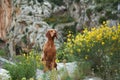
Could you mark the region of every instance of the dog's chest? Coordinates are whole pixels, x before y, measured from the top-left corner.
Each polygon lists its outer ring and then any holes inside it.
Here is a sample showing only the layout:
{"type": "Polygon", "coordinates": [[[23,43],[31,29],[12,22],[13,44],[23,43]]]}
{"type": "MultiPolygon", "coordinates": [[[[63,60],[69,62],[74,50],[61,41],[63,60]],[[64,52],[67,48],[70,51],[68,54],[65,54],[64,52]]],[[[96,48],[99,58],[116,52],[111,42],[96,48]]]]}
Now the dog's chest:
{"type": "Polygon", "coordinates": [[[56,53],[56,50],[55,45],[47,44],[48,45],[44,46],[44,51],[47,52],[52,53],[56,53]]]}
{"type": "Polygon", "coordinates": [[[48,46],[48,48],[47,50],[46,48],[47,52],[55,53],[56,51],[55,46],[48,46]]]}

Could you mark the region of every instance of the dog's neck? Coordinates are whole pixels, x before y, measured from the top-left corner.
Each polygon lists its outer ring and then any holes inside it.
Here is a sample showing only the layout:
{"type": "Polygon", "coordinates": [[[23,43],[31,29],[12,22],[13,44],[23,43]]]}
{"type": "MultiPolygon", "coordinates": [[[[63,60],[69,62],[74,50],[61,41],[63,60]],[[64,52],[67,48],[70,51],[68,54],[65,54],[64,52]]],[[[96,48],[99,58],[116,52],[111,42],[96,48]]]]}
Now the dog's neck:
{"type": "Polygon", "coordinates": [[[51,48],[54,44],[54,38],[48,38],[47,42],[51,48]]]}
{"type": "Polygon", "coordinates": [[[54,38],[56,37],[50,37],[49,36],[48,41],[50,41],[54,42],[54,38]]]}

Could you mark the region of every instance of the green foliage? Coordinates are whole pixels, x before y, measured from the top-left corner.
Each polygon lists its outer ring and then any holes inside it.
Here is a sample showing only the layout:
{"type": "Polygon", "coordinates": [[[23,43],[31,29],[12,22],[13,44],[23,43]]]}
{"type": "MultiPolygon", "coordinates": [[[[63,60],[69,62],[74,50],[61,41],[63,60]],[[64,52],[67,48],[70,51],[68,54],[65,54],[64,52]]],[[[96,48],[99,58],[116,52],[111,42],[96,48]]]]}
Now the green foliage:
{"type": "Polygon", "coordinates": [[[2,48],[0,51],[0,56],[4,56],[5,54],[5,52],[2,48]]]}
{"type": "Polygon", "coordinates": [[[64,53],[63,49],[64,51],[64,45],[62,45],[61,48],[60,47],[57,51],[57,60],[58,58],[59,62],[63,62],[63,60],[67,60],[65,61],[70,62],[75,61],[75,56],[70,54],[68,51],[68,53],[64,53]]]}
{"type": "Polygon", "coordinates": [[[79,0],[75,0],[75,2],[79,3],[81,1],[79,0]]]}
{"type": "Polygon", "coordinates": [[[101,4],[104,3],[102,4],[107,3],[119,3],[120,1],[118,0],[94,0],[97,4],[101,4]]]}
{"type": "Polygon", "coordinates": [[[77,63],[77,66],[74,71],[73,76],[73,80],[83,80],[86,76],[91,75],[91,63],[87,62],[88,61],[81,60],[81,61],[77,63]]]}
{"type": "Polygon", "coordinates": [[[62,68],[64,69],[61,69],[61,73],[63,73],[61,76],[61,80],[72,80],[72,78],[70,77],[66,68],[62,68]]]}
{"type": "Polygon", "coordinates": [[[104,20],[105,22],[107,20],[105,16],[101,16],[99,19],[99,23],[102,24],[104,20]]]}
{"type": "Polygon", "coordinates": [[[88,9],[87,8],[86,13],[88,17],[89,19],[90,17],[90,16],[92,13],[92,9],[88,9]]]}
{"type": "MultiPolygon", "coordinates": [[[[75,27],[76,24],[72,26],[65,26],[62,31],[65,33],[61,34],[66,37],[62,40],[64,40],[66,43],[67,39],[65,38],[70,34],[74,34],[75,36],[76,32],[76,25],[75,27]]],[[[72,38],[74,36],[69,36],[72,38]]]]}
{"type": "Polygon", "coordinates": [[[102,1],[100,0],[93,0],[97,3],[100,3],[102,1]]]}
{"type": "MultiPolygon", "coordinates": [[[[68,61],[66,62],[70,62],[75,61],[75,56],[71,54],[70,54],[69,50],[67,53],[66,50],[67,52],[67,48],[65,49],[66,44],[62,44],[61,46],[57,51],[57,58],[61,63],[64,59],[68,61]]],[[[76,36],[76,29],[75,31],[76,27],[74,26],[67,26],[66,28],[65,26],[63,30],[61,30],[65,33],[61,34],[66,38],[62,39],[66,42],[67,42],[67,38],[71,39],[71,41],[74,37],[75,34],[76,36]]]]}
{"type": "Polygon", "coordinates": [[[39,80],[57,80],[58,76],[58,72],[54,69],[51,71],[49,71],[44,74],[43,73],[42,79],[39,80]]]}
{"type": "Polygon", "coordinates": [[[98,4],[95,8],[96,13],[97,12],[101,12],[104,8],[105,7],[100,4],[98,4]]]}
{"type": "Polygon", "coordinates": [[[9,51],[6,45],[3,49],[0,49],[0,56],[5,57],[7,58],[8,56],[8,51],[9,51]]]}
{"type": "MultiPolygon", "coordinates": [[[[115,20],[119,19],[117,15],[117,13],[112,13],[115,11],[117,12],[117,8],[119,3],[120,3],[120,0],[94,0],[97,5],[96,4],[95,11],[99,12],[103,13],[101,12],[106,12],[104,20],[109,19],[111,19],[115,20]],[[105,18],[106,18],[107,19],[105,19],[105,18]]],[[[103,18],[104,17],[100,18],[99,22],[102,23],[103,19],[103,18]]]]}
{"type": "Polygon", "coordinates": [[[66,23],[73,22],[75,20],[70,16],[64,15],[66,16],[62,15],[61,16],[59,15],[60,16],[53,15],[48,18],[44,19],[44,22],[45,20],[48,24],[52,24],[54,26],[58,24],[59,23],[66,23]]]}
{"type": "Polygon", "coordinates": [[[41,3],[45,0],[36,0],[40,3],[41,3]]]}
{"type": "Polygon", "coordinates": [[[105,14],[107,19],[111,19],[116,20],[117,18],[117,14],[116,13],[112,13],[112,11],[110,10],[106,10],[106,14],[105,14]]]}
{"type": "Polygon", "coordinates": [[[27,44],[27,35],[24,35],[21,40],[23,42],[26,44],[27,44]]]}
{"type": "Polygon", "coordinates": [[[16,58],[17,62],[16,60],[16,65],[6,64],[4,66],[5,69],[8,70],[11,76],[12,80],[21,80],[24,76],[27,80],[28,79],[33,77],[34,79],[36,72],[37,65],[36,58],[35,59],[34,55],[29,55],[31,56],[25,55],[23,56],[17,56],[16,58]]]}
{"type": "MultiPolygon", "coordinates": [[[[111,29],[104,21],[100,28],[92,28],[91,31],[88,31],[87,28],[84,32],[84,34],[78,34],[74,37],[68,37],[67,42],[66,42],[62,51],[64,51],[61,53],[68,53],[77,57],[75,58],[78,62],[82,60],[87,62],[91,64],[91,70],[93,70],[94,71],[96,75],[101,76],[103,79],[108,80],[110,78],[111,80],[115,80],[116,78],[120,78],[118,75],[120,75],[120,63],[119,65],[120,59],[119,60],[120,54],[120,46],[117,44],[120,44],[120,36],[119,38],[120,32],[120,25],[119,25],[115,27],[111,27],[111,29]]],[[[90,69],[86,67],[87,68],[83,67],[86,69],[90,69]]]]}
{"type": "Polygon", "coordinates": [[[47,0],[50,2],[60,6],[64,4],[63,0],[47,0]]]}
{"type": "Polygon", "coordinates": [[[95,2],[95,4],[96,2],[98,6],[99,4],[105,8],[102,9],[107,10],[105,9],[117,10],[118,3],[120,3],[120,1],[118,0],[94,0],[95,2]]]}

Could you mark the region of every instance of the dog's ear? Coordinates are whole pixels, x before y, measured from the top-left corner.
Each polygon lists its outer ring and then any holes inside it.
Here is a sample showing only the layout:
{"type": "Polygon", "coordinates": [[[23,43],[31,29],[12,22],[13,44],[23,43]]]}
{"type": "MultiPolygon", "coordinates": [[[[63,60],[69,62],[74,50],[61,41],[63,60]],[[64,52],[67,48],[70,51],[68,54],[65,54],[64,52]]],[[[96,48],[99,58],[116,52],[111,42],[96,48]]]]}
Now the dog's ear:
{"type": "Polygon", "coordinates": [[[48,38],[50,38],[50,33],[51,32],[47,31],[46,36],[48,38]]]}
{"type": "Polygon", "coordinates": [[[58,39],[58,35],[56,30],[55,38],[56,36],[56,39],[58,39]]]}

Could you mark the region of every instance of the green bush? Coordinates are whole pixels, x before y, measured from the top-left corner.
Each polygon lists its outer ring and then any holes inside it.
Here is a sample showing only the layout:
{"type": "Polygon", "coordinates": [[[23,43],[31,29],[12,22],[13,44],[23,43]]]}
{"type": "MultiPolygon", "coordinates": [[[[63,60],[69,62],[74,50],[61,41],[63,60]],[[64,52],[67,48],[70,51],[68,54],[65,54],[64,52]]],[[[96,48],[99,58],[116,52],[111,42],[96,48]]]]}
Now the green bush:
{"type": "Polygon", "coordinates": [[[102,11],[104,7],[100,4],[95,7],[95,11],[100,12],[102,11]]]}
{"type": "MultiPolygon", "coordinates": [[[[92,28],[91,31],[89,31],[86,29],[84,30],[84,34],[78,34],[74,37],[72,37],[72,39],[68,37],[67,42],[66,42],[62,51],[64,51],[61,53],[68,53],[77,57],[75,59],[79,62],[81,62],[81,59],[91,64],[91,70],[93,70],[96,75],[99,76],[105,80],[119,80],[120,78],[118,75],[120,75],[120,58],[119,60],[120,54],[120,46],[117,44],[120,44],[120,36],[119,38],[120,32],[120,25],[112,27],[109,27],[104,21],[103,26],[102,24],[100,28],[92,28]]],[[[88,69],[87,67],[86,69],[88,69]]]]}
{"type": "Polygon", "coordinates": [[[61,78],[61,80],[73,80],[69,75],[67,70],[68,69],[64,68],[59,71],[62,73],[61,78]]]}
{"type": "Polygon", "coordinates": [[[101,16],[99,19],[99,23],[102,24],[104,20],[105,22],[107,20],[105,16],[101,16]]]}
{"type": "Polygon", "coordinates": [[[4,66],[5,69],[8,70],[11,76],[12,80],[21,80],[24,76],[26,79],[33,78],[34,78],[36,73],[37,63],[33,55],[31,56],[21,56],[17,57],[16,65],[6,64],[4,66]]]}
{"type": "Polygon", "coordinates": [[[0,56],[4,56],[5,54],[5,52],[2,48],[0,51],[0,56]]]}
{"type": "Polygon", "coordinates": [[[77,66],[74,71],[73,75],[72,79],[73,78],[72,80],[83,80],[86,76],[91,75],[91,70],[92,72],[91,67],[91,63],[87,62],[88,61],[81,60],[81,62],[79,62],[78,61],[77,66]]]}
{"type": "Polygon", "coordinates": [[[0,56],[5,57],[3,58],[8,58],[9,55],[8,54],[9,51],[7,46],[6,46],[2,49],[0,49],[0,56]]]}
{"type": "Polygon", "coordinates": [[[57,80],[58,77],[57,70],[53,69],[52,71],[49,71],[44,74],[42,80],[57,80]]]}
{"type": "Polygon", "coordinates": [[[57,54],[57,58],[59,62],[63,62],[63,60],[66,60],[67,62],[71,62],[75,61],[75,56],[68,53],[64,53],[64,50],[63,52],[64,49],[58,49],[57,54]]]}
{"type": "Polygon", "coordinates": [[[107,19],[111,19],[116,20],[117,18],[117,14],[116,13],[112,13],[112,11],[111,10],[107,10],[105,14],[105,15],[107,19]]]}

